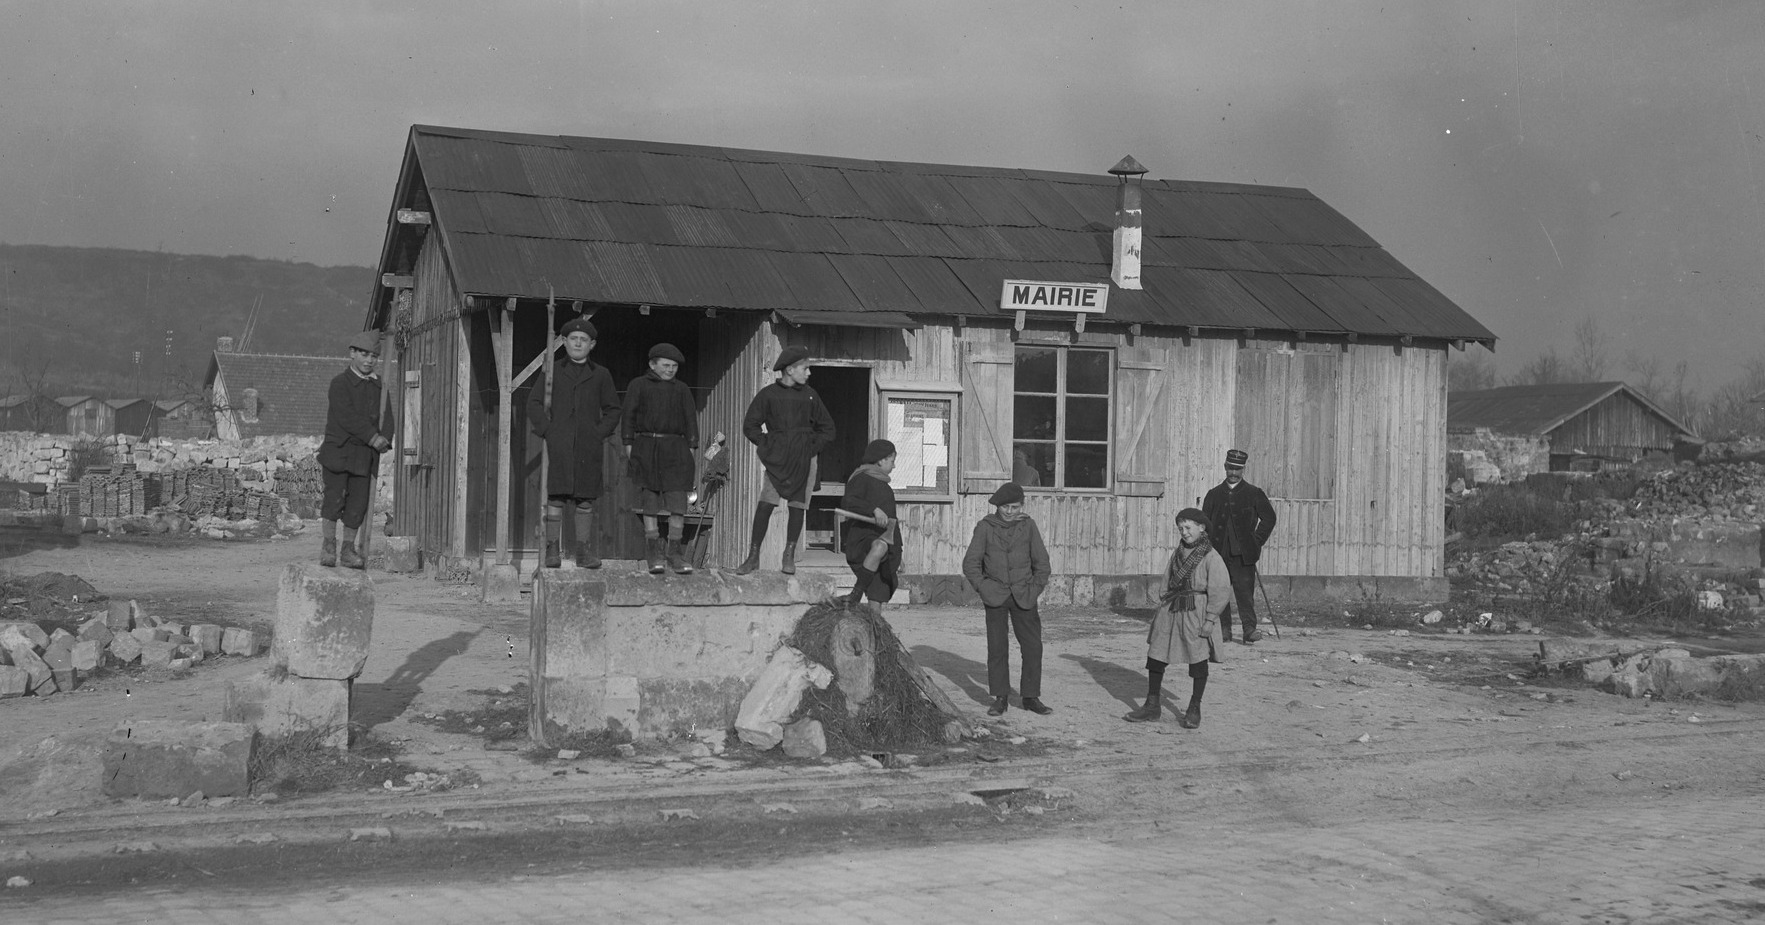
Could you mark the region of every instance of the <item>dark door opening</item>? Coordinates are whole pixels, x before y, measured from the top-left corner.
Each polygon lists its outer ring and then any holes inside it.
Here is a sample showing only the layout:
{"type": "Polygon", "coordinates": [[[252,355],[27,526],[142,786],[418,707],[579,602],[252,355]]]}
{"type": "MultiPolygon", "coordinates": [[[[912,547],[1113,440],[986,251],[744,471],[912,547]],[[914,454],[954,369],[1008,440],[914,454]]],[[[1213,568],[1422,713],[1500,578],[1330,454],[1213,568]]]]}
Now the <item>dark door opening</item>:
{"type": "Polygon", "coordinates": [[[809,383],[822,398],[834,420],[836,432],[834,441],[824,448],[817,459],[821,487],[814,493],[805,523],[805,541],[808,545],[830,548],[835,546],[833,509],[837,507],[844,492],[845,481],[859,464],[864,449],[871,438],[871,370],[867,367],[829,366],[813,366],[809,383]]]}

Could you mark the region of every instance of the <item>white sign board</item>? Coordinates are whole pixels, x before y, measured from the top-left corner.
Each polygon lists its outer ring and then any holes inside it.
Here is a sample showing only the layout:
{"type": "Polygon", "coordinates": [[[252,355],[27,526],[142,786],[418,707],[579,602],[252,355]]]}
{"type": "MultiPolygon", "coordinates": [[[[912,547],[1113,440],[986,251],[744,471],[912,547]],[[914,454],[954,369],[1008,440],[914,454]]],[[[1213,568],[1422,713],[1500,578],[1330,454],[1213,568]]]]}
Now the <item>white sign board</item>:
{"type": "Polygon", "coordinates": [[[1006,311],[1035,310],[1055,311],[1065,313],[1105,313],[1109,290],[1109,284],[1016,280],[1003,281],[1001,308],[1006,311]]]}

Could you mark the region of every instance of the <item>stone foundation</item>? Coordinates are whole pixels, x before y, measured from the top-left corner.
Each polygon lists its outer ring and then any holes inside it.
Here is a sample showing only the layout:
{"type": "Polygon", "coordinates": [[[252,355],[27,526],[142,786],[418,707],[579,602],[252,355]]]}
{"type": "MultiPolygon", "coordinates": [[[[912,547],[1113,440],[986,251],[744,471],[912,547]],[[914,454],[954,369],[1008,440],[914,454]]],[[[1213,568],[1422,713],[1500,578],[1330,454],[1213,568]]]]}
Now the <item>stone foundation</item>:
{"type": "Polygon", "coordinates": [[[742,700],[772,654],[810,605],[834,594],[838,580],[833,573],[727,575],[715,572],[658,579],[647,574],[581,570],[541,570],[535,580],[531,606],[530,737],[546,745],[572,734],[612,730],[650,739],[687,734],[696,729],[727,729],[733,724],[742,700]]]}

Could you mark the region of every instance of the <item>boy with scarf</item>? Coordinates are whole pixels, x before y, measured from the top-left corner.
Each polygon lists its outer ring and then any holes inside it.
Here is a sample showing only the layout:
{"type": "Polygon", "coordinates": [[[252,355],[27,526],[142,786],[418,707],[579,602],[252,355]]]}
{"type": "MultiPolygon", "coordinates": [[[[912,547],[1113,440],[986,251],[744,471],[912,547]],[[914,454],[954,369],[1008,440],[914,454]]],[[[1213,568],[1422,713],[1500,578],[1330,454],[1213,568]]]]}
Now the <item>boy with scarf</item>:
{"type": "Polygon", "coordinates": [[[1209,662],[1219,662],[1222,647],[1221,620],[1233,597],[1227,566],[1208,540],[1206,515],[1196,508],[1185,508],[1175,516],[1181,543],[1167,562],[1165,591],[1148,636],[1148,694],[1144,705],[1123,717],[1129,722],[1153,722],[1161,716],[1161,690],[1164,670],[1173,661],[1187,664],[1193,692],[1185,713],[1178,722],[1184,728],[1198,728],[1200,721],[1200,706],[1209,673],[1209,662]]]}
{"type": "Polygon", "coordinates": [[[620,423],[629,473],[639,490],[638,509],[644,527],[649,574],[664,575],[663,558],[676,574],[687,575],[693,571],[681,548],[688,495],[696,478],[695,452],[699,438],[696,406],[689,387],[675,377],[685,358],[678,348],[663,342],[649,349],[649,371],[628,384],[620,423]],[[670,530],[665,546],[660,536],[658,519],[667,516],[670,530]]]}
{"type": "Polygon", "coordinates": [[[1007,710],[1010,687],[1008,626],[1018,639],[1022,661],[1019,689],[1024,709],[1043,716],[1053,711],[1039,700],[1043,649],[1037,602],[1051,575],[1050,559],[1036,523],[1024,512],[1024,492],[1015,482],[1006,482],[988,499],[996,510],[978,522],[963,561],[963,574],[983,599],[988,641],[988,688],[994,700],[987,713],[998,717],[1007,710]]]}
{"type": "Polygon", "coordinates": [[[845,600],[854,605],[866,597],[879,604],[888,601],[897,587],[903,545],[896,519],[896,501],[889,479],[897,460],[897,449],[890,440],[871,440],[861,458],[861,464],[848,479],[840,507],[846,511],[871,517],[873,522],[845,519],[842,541],[849,565],[855,574],[855,585],[845,600]]]}

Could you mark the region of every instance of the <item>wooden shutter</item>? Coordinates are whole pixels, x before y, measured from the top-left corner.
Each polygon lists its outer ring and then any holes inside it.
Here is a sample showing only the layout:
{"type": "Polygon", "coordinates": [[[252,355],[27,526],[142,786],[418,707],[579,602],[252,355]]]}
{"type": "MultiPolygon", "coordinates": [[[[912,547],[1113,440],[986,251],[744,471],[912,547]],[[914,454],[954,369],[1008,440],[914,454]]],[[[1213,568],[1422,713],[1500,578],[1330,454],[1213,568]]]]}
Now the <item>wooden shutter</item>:
{"type": "Polygon", "coordinates": [[[1170,395],[1169,349],[1161,345],[1123,347],[1117,353],[1114,433],[1111,438],[1115,449],[1115,493],[1121,495],[1148,497],[1163,497],[1170,474],[1171,444],[1171,422],[1175,407],[1170,395]]]}
{"type": "Polygon", "coordinates": [[[421,445],[421,425],[422,413],[421,390],[421,369],[408,369],[403,372],[404,386],[402,425],[401,458],[405,463],[414,464],[418,462],[421,445]]]}
{"type": "Polygon", "coordinates": [[[1011,479],[1011,455],[1013,416],[1014,348],[1005,331],[971,329],[969,341],[964,345],[961,359],[962,395],[960,429],[960,492],[990,494],[1002,483],[1011,479]],[[996,336],[998,340],[982,340],[990,335],[996,336]]]}

